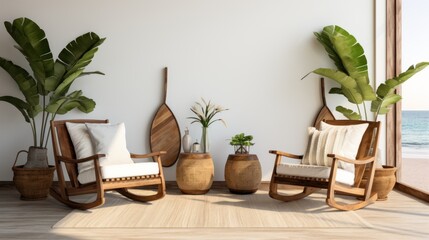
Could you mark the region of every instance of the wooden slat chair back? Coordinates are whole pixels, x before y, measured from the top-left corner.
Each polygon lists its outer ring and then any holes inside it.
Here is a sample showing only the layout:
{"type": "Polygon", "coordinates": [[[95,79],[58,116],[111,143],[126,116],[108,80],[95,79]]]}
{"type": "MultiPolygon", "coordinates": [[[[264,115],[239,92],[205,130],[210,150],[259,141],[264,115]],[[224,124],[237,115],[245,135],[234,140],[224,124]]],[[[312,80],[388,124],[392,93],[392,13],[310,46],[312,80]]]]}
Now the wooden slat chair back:
{"type": "MultiPolygon", "coordinates": [[[[52,130],[51,128],[53,145],[54,156],[60,156],[72,159],[76,159],[76,156],[73,144],[65,124],[66,122],[77,123],[97,123],[99,124],[108,123],[108,120],[96,120],[88,119],[82,120],[76,119],[78,120],[72,120],[56,121],[52,122],[52,130]]],[[[68,175],[70,179],[70,182],[73,187],[77,187],[81,184],[77,181],[78,171],[77,164],[73,163],[64,163],[68,175]]]]}
{"type": "Polygon", "coordinates": [[[368,123],[368,127],[363,136],[356,156],[356,160],[352,160],[333,154],[328,154],[333,160],[329,178],[318,178],[293,176],[277,174],[277,169],[283,157],[298,159],[303,159],[303,155],[297,155],[275,150],[269,152],[276,155],[272,176],[270,183],[270,190],[269,194],[272,198],[286,202],[301,199],[321,189],[328,189],[327,199],[326,200],[327,204],[341,210],[355,210],[364,207],[373,202],[377,199],[377,194],[372,194],[371,191],[375,169],[375,158],[377,150],[378,139],[380,130],[380,122],[353,120],[326,120],[326,123],[333,125],[351,125],[364,123],[368,123]],[[336,182],[336,174],[338,166],[338,161],[353,163],[355,164],[355,171],[354,184],[350,186],[336,182]],[[339,193],[356,196],[363,199],[351,204],[341,204],[335,201],[335,193],[339,193]],[[297,194],[289,195],[283,194],[278,191],[278,184],[299,186],[303,186],[303,191],[297,194]],[[370,175],[366,185],[362,188],[360,185],[364,172],[367,167],[369,169],[370,175]]]}
{"type": "Polygon", "coordinates": [[[125,196],[134,200],[143,202],[155,200],[165,196],[165,181],[161,163],[161,155],[166,154],[163,151],[154,153],[144,154],[131,154],[131,158],[147,158],[152,159],[158,163],[159,171],[159,175],[142,176],[114,179],[102,179],[99,161],[99,159],[105,155],[98,154],[82,159],[76,159],[76,156],[73,144],[66,126],[66,122],[77,123],[88,123],[107,124],[109,120],[81,119],[74,119],[70,120],[65,120],[51,121],[51,132],[55,162],[58,178],[58,184],[53,185],[50,190],[50,193],[54,198],[70,207],[83,210],[102,205],[105,201],[104,196],[104,191],[111,190],[115,190],[125,196]],[[94,165],[96,177],[96,181],[92,183],[80,184],[78,180],[78,162],[94,161],[94,165]],[[127,189],[145,186],[157,186],[157,192],[152,195],[138,195],[131,192],[127,189]],[[83,195],[81,194],[96,193],[97,197],[93,202],[85,203],[76,202],[71,200],[69,196],[83,195]],[[65,166],[66,172],[62,171],[65,166]],[[66,176],[68,176],[68,183],[66,176]]]}

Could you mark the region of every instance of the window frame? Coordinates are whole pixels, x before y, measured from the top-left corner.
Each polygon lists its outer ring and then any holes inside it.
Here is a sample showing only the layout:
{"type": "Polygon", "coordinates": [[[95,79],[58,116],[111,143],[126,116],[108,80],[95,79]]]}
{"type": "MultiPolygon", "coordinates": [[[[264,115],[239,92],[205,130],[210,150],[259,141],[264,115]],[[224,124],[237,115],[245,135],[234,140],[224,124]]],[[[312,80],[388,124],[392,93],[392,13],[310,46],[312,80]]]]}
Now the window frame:
{"type": "MultiPolygon", "coordinates": [[[[398,182],[400,178],[402,161],[402,135],[401,131],[402,117],[402,106],[401,102],[397,102],[392,108],[386,116],[386,165],[397,166],[397,181],[395,185],[395,189],[404,192],[427,202],[429,202],[429,194],[402,183],[398,182]]],[[[397,76],[401,73],[402,57],[402,0],[386,0],[386,75],[387,79],[397,76]]],[[[398,87],[396,91],[397,94],[401,95],[401,87],[398,87]]]]}

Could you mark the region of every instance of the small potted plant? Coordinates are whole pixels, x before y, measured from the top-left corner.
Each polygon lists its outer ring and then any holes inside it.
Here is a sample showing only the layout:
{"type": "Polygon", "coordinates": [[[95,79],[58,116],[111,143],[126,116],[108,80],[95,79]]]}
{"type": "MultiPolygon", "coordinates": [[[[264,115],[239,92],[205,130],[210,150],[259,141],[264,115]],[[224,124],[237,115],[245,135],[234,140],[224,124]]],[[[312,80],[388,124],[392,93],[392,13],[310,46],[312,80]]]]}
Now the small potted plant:
{"type": "Polygon", "coordinates": [[[254,143],[250,141],[254,140],[252,135],[246,135],[243,133],[242,133],[234,135],[231,139],[230,144],[231,145],[234,147],[235,154],[249,154],[250,148],[250,146],[254,145],[254,143]]]}
{"type": "Polygon", "coordinates": [[[247,135],[243,133],[235,134],[230,140],[230,144],[234,147],[235,154],[230,154],[226,162],[225,167],[224,175],[226,184],[230,192],[240,194],[249,194],[253,193],[257,191],[261,182],[262,176],[262,172],[260,163],[258,158],[256,154],[249,154],[250,146],[254,145],[252,135],[247,135]]]}

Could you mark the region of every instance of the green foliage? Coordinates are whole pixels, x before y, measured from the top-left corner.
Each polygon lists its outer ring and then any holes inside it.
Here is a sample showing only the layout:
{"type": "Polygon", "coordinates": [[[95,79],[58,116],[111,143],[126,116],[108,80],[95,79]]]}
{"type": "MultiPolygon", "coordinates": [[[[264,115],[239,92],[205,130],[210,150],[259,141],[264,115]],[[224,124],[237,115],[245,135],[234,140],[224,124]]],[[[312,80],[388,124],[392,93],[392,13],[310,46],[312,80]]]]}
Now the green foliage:
{"type": "Polygon", "coordinates": [[[254,145],[253,141],[252,143],[253,137],[252,135],[245,135],[244,133],[240,133],[233,136],[230,141],[230,145],[234,146],[235,153],[238,154],[248,154],[249,152],[250,146],[254,145]]]}
{"type": "Polygon", "coordinates": [[[422,62],[410,67],[407,71],[392,79],[387,80],[379,86],[375,92],[369,81],[367,61],[363,48],[357,41],[355,37],[339,26],[332,25],[324,27],[322,33],[314,33],[317,39],[324,47],[329,56],[338,69],[318,68],[311,72],[328,78],[333,80],[339,84],[340,88],[336,87],[331,89],[328,93],[335,94],[339,94],[345,96],[349,102],[356,105],[358,113],[344,107],[339,106],[335,109],[349,119],[362,119],[361,112],[361,106],[365,115],[365,119],[367,119],[367,114],[365,102],[371,101],[371,112],[375,113],[375,120],[377,120],[378,115],[387,113],[393,104],[400,101],[401,97],[393,92],[401,84],[429,65],[429,62],[422,62]]]}
{"type": "Polygon", "coordinates": [[[235,135],[231,138],[230,145],[235,146],[235,145],[246,146],[251,146],[255,144],[251,142],[253,140],[253,136],[251,135],[245,135],[244,133],[240,133],[235,135]]]}
{"type": "Polygon", "coordinates": [[[95,107],[95,103],[92,99],[82,96],[82,91],[75,91],[68,94],[71,85],[79,77],[91,74],[104,74],[98,71],[92,72],[84,72],[85,67],[89,65],[98,49],[105,39],[92,32],[81,35],[69,43],[60,53],[58,59],[54,61],[45,32],[34,22],[27,18],[17,18],[12,23],[6,21],[4,24],[7,31],[17,44],[16,48],[24,55],[32,71],[32,75],[23,68],[15,64],[11,61],[0,57],[0,67],[4,69],[16,83],[24,96],[24,100],[11,96],[4,96],[0,97],[0,101],[8,102],[18,109],[24,117],[25,121],[31,124],[33,135],[34,146],[46,147],[48,136],[46,133],[48,120],[53,120],[57,114],[65,114],[74,109],[87,113],[92,111],[95,107]],[[43,113],[40,130],[40,138],[37,140],[37,131],[35,118],[39,113],[43,113]]]}

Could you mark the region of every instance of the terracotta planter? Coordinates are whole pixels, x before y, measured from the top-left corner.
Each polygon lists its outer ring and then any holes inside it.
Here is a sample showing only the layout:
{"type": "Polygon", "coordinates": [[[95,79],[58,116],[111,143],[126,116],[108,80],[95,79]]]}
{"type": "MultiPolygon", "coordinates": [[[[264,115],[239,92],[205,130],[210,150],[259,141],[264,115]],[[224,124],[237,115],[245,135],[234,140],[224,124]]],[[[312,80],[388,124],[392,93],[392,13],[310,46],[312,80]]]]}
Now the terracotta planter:
{"type": "MultiPolygon", "coordinates": [[[[378,201],[383,201],[387,200],[387,197],[390,192],[394,187],[396,182],[396,177],[395,173],[397,169],[396,167],[383,165],[382,168],[376,168],[375,173],[374,180],[372,188],[372,192],[377,192],[378,196],[377,202],[378,201]]],[[[362,180],[361,186],[366,183],[367,179],[367,177],[369,173],[366,171],[362,180]]]]}

